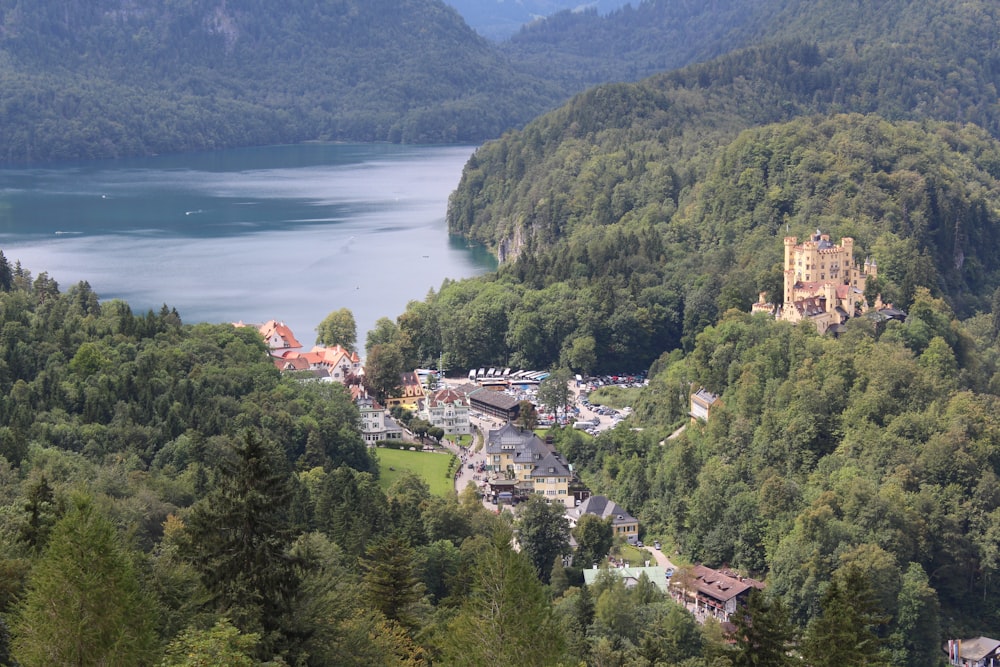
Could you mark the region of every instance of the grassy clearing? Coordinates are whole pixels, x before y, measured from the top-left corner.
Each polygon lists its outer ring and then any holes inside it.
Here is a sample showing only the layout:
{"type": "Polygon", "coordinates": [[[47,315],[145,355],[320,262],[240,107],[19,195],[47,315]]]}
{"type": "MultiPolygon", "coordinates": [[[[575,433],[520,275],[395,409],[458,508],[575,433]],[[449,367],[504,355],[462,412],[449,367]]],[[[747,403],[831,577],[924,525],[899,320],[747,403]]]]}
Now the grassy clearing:
{"type": "Polygon", "coordinates": [[[632,406],[637,399],[643,388],[635,387],[628,387],[608,386],[599,388],[590,394],[589,397],[591,404],[607,406],[620,411],[622,408],[632,406]]]}
{"type": "Polygon", "coordinates": [[[379,461],[380,477],[380,488],[384,491],[388,489],[394,481],[410,471],[426,481],[432,494],[444,497],[454,494],[454,481],[448,473],[449,464],[453,455],[446,453],[440,453],[402,450],[385,448],[377,448],[376,452],[379,461]]]}

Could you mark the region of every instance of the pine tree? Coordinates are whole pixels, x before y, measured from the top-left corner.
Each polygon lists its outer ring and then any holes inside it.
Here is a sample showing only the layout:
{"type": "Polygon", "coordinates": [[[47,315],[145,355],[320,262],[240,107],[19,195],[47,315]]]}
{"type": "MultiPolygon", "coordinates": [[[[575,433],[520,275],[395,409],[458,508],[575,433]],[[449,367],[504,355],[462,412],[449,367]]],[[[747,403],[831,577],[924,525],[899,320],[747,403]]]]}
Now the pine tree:
{"type": "Polygon", "coordinates": [[[544,588],[535,575],[534,567],[525,554],[514,551],[510,545],[512,536],[508,527],[496,526],[489,547],[479,556],[475,567],[473,589],[457,616],[451,623],[445,640],[443,664],[473,667],[488,665],[492,667],[545,667],[559,663],[563,653],[563,635],[555,619],[544,588]]]}
{"type": "Polygon", "coordinates": [[[381,611],[386,618],[412,630],[418,626],[418,620],[414,613],[416,605],[423,595],[424,587],[415,572],[415,553],[407,543],[394,536],[373,541],[367,549],[365,557],[361,562],[364,582],[370,604],[381,611]]]}
{"type": "Polygon", "coordinates": [[[267,443],[251,432],[246,432],[242,444],[237,445],[223,475],[219,476],[218,486],[201,502],[194,507],[187,521],[187,539],[183,550],[191,559],[212,599],[216,611],[228,616],[243,633],[261,632],[264,649],[273,648],[282,617],[298,585],[292,559],[287,553],[292,537],[288,524],[288,508],[292,490],[287,462],[274,445],[267,443]]]}
{"type": "Polygon", "coordinates": [[[19,535],[20,539],[32,549],[38,551],[44,549],[50,532],[57,519],[57,510],[54,493],[44,473],[40,478],[29,487],[26,493],[26,500],[24,508],[27,516],[20,528],[19,535]]]}
{"type": "Polygon", "coordinates": [[[756,589],[751,591],[745,605],[738,610],[732,620],[736,626],[735,639],[737,652],[733,660],[734,667],[782,667],[791,663],[788,654],[789,646],[793,638],[793,629],[788,615],[780,599],[776,597],[770,598],[764,593],[756,589]]]}
{"type": "Polygon", "coordinates": [[[130,554],[122,544],[112,524],[98,513],[89,499],[77,499],[73,508],[54,526],[47,549],[32,571],[26,595],[14,624],[14,655],[25,667],[59,665],[100,665],[127,667],[151,663],[155,642],[153,604],[141,591],[130,554]]]}
{"type": "Polygon", "coordinates": [[[882,641],[876,632],[887,620],[876,607],[870,585],[862,571],[856,566],[850,566],[844,571],[839,570],[830,581],[821,601],[822,614],[811,621],[807,629],[803,647],[805,662],[811,667],[840,667],[847,665],[862,667],[880,667],[890,664],[883,653],[882,641]]]}

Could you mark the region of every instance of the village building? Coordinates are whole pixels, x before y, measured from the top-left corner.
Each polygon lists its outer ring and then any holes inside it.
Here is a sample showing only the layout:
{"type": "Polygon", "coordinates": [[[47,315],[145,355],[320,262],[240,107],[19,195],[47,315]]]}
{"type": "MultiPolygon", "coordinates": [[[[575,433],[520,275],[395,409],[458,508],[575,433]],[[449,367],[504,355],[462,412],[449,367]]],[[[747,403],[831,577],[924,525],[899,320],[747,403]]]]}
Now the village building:
{"type": "Polygon", "coordinates": [[[569,484],[572,480],[572,472],[560,455],[552,452],[541,459],[531,472],[530,477],[534,492],[543,495],[550,501],[557,501],[568,507],[573,506],[574,498],[569,493],[569,484]]]}
{"type": "Polygon", "coordinates": [[[690,410],[689,414],[692,420],[708,421],[711,415],[711,411],[722,404],[718,396],[702,388],[690,395],[690,410]]]}
{"type": "Polygon", "coordinates": [[[414,371],[401,374],[399,391],[397,395],[386,398],[386,403],[389,408],[398,407],[415,413],[419,408],[420,402],[425,398],[424,391],[424,386],[419,375],[414,371]]]}
{"type": "Polygon", "coordinates": [[[761,293],[758,302],[752,305],[752,312],[766,312],[781,320],[794,323],[804,320],[811,321],[822,335],[828,331],[839,332],[847,320],[868,311],[868,306],[864,294],[868,278],[877,278],[877,263],[869,258],[861,266],[854,260],[854,239],[845,236],[836,246],[827,235],[818,230],[807,240],[799,245],[797,237],[784,237],[784,295],[780,305],[769,302],[765,293],[761,293]]]}
{"type": "Polygon", "coordinates": [[[670,586],[673,594],[686,605],[693,606],[696,616],[711,616],[722,622],[727,622],[736,611],[738,606],[745,603],[751,590],[764,588],[764,583],[726,570],[717,570],[701,565],[696,565],[688,575],[676,575],[672,578],[670,586]]]}
{"type": "Polygon", "coordinates": [[[464,393],[449,389],[445,389],[437,392],[427,392],[424,400],[420,402],[417,414],[419,418],[423,419],[433,426],[442,428],[447,436],[467,435],[471,433],[470,412],[468,398],[464,393]]]}
{"type": "Polygon", "coordinates": [[[559,454],[530,430],[524,430],[509,424],[489,432],[486,445],[487,467],[493,473],[515,481],[512,493],[523,496],[528,493],[540,493],[551,501],[557,501],[566,506],[571,506],[574,500],[568,489],[574,473],[559,454]]]}
{"type": "Polygon", "coordinates": [[[980,637],[958,640],[949,640],[946,650],[948,655],[948,664],[963,667],[1000,667],[1000,641],[986,637],[980,637]]]}
{"type": "Polygon", "coordinates": [[[480,388],[469,394],[470,406],[473,411],[485,414],[503,421],[510,422],[515,421],[520,413],[520,401],[506,393],[484,388],[480,388]]]}
{"type": "Polygon", "coordinates": [[[361,429],[363,438],[367,444],[371,445],[384,440],[401,440],[403,436],[402,428],[392,419],[387,408],[381,405],[360,386],[354,386],[352,390],[352,395],[359,410],[361,419],[361,429]]]}
{"type": "Polygon", "coordinates": [[[638,567],[624,566],[626,567],[588,568],[583,570],[584,582],[587,586],[593,586],[602,572],[606,572],[623,580],[625,587],[630,589],[637,586],[643,574],[664,593],[668,593],[668,582],[665,569],[660,566],[638,567]]]}
{"type": "Polygon", "coordinates": [[[290,350],[299,350],[303,347],[296,338],[290,328],[283,322],[272,319],[263,324],[247,324],[242,321],[232,323],[235,328],[253,327],[258,330],[272,354],[290,350]]]}
{"type": "Polygon", "coordinates": [[[632,544],[638,543],[639,524],[638,520],[609,498],[602,495],[594,495],[585,499],[578,505],[568,510],[566,514],[572,528],[575,528],[581,517],[586,514],[596,515],[602,519],[610,519],[614,537],[620,537],[632,544]]]}

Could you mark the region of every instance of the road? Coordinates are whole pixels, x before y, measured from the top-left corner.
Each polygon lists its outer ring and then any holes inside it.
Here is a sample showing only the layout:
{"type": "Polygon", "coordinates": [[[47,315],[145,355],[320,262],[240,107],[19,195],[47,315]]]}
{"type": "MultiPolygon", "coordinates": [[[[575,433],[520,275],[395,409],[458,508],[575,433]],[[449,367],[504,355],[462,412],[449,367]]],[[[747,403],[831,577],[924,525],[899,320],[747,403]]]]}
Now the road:
{"type": "Polygon", "coordinates": [[[672,569],[676,571],[676,567],[662,551],[656,549],[648,545],[643,548],[650,553],[658,566],[668,569],[672,569]]]}

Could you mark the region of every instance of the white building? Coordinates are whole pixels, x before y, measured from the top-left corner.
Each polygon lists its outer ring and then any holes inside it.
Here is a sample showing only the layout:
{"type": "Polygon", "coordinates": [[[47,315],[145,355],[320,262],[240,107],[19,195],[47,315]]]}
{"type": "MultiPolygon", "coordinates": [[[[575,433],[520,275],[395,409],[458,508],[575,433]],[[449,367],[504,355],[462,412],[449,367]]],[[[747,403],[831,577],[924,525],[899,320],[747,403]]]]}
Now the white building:
{"type": "Polygon", "coordinates": [[[368,445],[383,440],[402,440],[402,430],[389,413],[387,409],[379,404],[362,389],[358,388],[360,393],[354,398],[360,412],[362,436],[368,445]]]}
{"type": "Polygon", "coordinates": [[[466,435],[471,434],[470,413],[468,399],[464,394],[450,389],[445,389],[437,392],[428,394],[425,399],[421,402],[417,413],[418,417],[428,422],[433,426],[442,428],[447,436],[466,435]]]}

